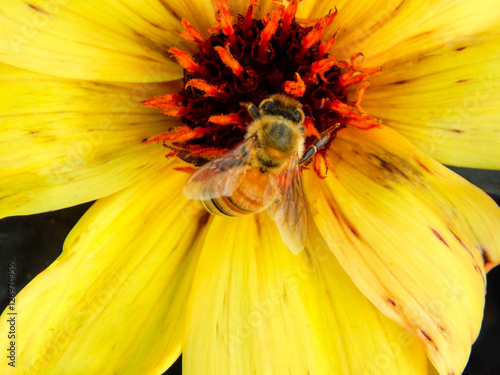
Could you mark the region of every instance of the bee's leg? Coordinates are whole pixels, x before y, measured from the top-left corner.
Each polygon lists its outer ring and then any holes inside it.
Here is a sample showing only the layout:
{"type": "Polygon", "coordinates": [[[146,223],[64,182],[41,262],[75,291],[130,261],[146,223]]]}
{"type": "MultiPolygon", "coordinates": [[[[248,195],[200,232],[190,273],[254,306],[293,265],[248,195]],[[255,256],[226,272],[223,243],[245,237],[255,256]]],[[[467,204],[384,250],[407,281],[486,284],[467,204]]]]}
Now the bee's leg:
{"type": "Polygon", "coordinates": [[[247,110],[251,116],[255,119],[260,119],[261,117],[261,115],[258,108],[252,103],[239,103],[243,106],[247,108],[247,110]]]}
{"type": "Polygon", "coordinates": [[[334,131],[340,127],[340,123],[336,123],[336,124],[332,126],[320,134],[320,138],[313,143],[303,154],[299,161],[299,165],[304,163],[308,161],[313,155],[327,143],[331,136],[334,131]]]}

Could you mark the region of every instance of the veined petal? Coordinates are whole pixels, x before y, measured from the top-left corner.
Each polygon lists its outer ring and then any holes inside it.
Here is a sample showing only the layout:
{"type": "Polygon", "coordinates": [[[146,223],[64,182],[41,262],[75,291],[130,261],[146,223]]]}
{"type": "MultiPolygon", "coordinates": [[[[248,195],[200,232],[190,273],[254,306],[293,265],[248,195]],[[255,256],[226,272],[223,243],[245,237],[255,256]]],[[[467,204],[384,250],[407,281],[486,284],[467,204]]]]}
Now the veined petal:
{"type": "Polygon", "coordinates": [[[310,203],[313,219],[342,266],[360,289],[382,312],[421,339],[426,346],[429,357],[441,374],[461,373],[467,361],[471,346],[478,334],[482,319],[485,288],[485,271],[499,262],[500,236],[500,209],[485,193],[421,152],[392,129],[383,127],[367,131],[350,128],[341,130],[332,144],[330,155],[330,170],[324,184],[318,184],[315,176],[304,174],[304,187],[310,203]]]}
{"type": "MultiPolygon", "coordinates": [[[[332,52],[338,58],[348,58],[354,53],[363,52],[366,66],[381,66],[392,60],[406,60],[441,48],[449,44],[467,40],[471,37],[499,29],[500,9],[496,0],[486,0],[476,4],[466,0],[449,1],[445,0],[429,1],[424,2],[416,0],[398,0],[385,2],[375,1],[365,1],[359,2],[347,1],[336,4],[339,10],[335,23],[340,27],[337,40],[332,52]]],[[[324,11],[318,7],[317,12],[324,11]]]]}
{"type": "Polygon", "coordinates": [[[365,94],[362,105],[367,112],[383,120],[385,124],[399,131],[425,152],[444,164],[477,168],[500,169],[500,110],[499,106],[500,88],[500,33],[448,44],[442,51],[430,53],[408,61],[399,60],[386,63],[383,74],[371,78],[371,85],[365,94]]]}
{"type": "Polygon", "coordinates": [[[215,217],[210,226],[200,257],[188,309],[186,340],[183,351],[183,373],[190,374],[295,374],[427,374],[426,360],[422,343],[384,316],[362,295],[342,269],[313,224],[310,230],[309,241],[304,252],[294,255],[285,247],[273,222],[263,213],[236,219],[215,217]]]}
{"type": "Polygon", "coordinates": [[[107,81],[146,82],[160,82],[182,78],[182,68],[169,55],[168,51],[171,46],[195,51],[195,46],[179,36],[178,31],[182,28],[180,15],[203,14],[204,23],[210,24],[213,17],[213,10],[208,1],[193,1],[187,6],[182,2],[166,2],[159,0],[136,1],[128,0],[121,1],[103,0],[65,2],[58,0],[45,1],[39,0],[24,2],[17,0],[4,0],[0,16],[0,61],[36,72],[68,78],[107,81]]]}
{"type": "MultiPolygon", "coordinates": [[[[209,214],[197,203],[186,200],[181,193],[187,175],[168,168],[123,191],[99,201],[86,213],[67,238],[62,255],[46,270],[34,279],[15,299],[15,309],[20,334],[16,339],[17,362],[15,368],[4,366],[3,374],[63,375],[72,374],[159,374],[166,370],[180,354],[188,294],[209,214]]],[[[0,324],[2,346],[6,347],[8,330],[7,315],[3,314],[0,324]]]]}
{"type": "Polygon", "coordinates": [[[161,167],[165,162],[165,149],[160,145],[142,145],[141,141],[168,129],[170,119],[163,115],[143,106],[139,101],[167,90],[176,90],[178,83],[160,84],[118,84],[75,81],[37,74],[0,63],[0,136],[2,140],[0,175],[2,182],[0,189],[0,217],[35,213],[67,207],[109,195],[125,187],[161,167]]]}

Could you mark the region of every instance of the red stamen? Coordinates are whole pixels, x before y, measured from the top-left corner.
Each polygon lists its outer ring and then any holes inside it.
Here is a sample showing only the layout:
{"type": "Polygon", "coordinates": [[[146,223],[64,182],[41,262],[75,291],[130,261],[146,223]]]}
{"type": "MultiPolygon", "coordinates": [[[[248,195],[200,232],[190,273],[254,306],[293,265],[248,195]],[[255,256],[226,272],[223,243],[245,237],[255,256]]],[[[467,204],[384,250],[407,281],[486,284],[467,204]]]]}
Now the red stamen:
{"type": "Polygon", "coordinates": [[[371,129],[382,126],[380,121],[368,115],[364,114],[360,114],[354,111],[353,108],[342,102],[338,100],[335,100],[329,103],[329,108],[334,110],[344,117],[346,117],[345,124],[353,126],[363,130],[371,129]]]}
{"type": "Polygon", "coordinates": [[[320,43],[318,50],[318,58],[323,59],[324,57],[333,46],[335,42],[338,29],[336,32],[320,43]]]}
{"type": "Polygon", "coordinates": [[[217,98],[221,100],[225,100],[230,94],[230,87],[226,84],[218,85],[208,84],[205,80],[199,79],[190,79],[186,84],[184,88],[193,87],[204,92],[206,97],[213,97],[217,98]]]}
{"type": "Polygon", "coordinates": [[[356,97],[356,101],[353,105],[362,113],[364,113],[364,111],[361,106],[360,104],[363,97],[365,91],[367,87],[368,87],[370,83],[368,81],[364,81],[357,89],[356,97]]]}
{"type": "Polygon", "coordinates": [[[248,0],[248,5],[244,15],[233,19],[229,10],[229,0],[215,0],[217,25],[209,30],[213,34],[206,38],[186,20],[181,21],[186,31],[181,32],[182,36],[199,47],[200,51],[195,57],[175,47],[170,50],[173,55],[185,69],[184,86],[180,95],[167,95],[146,100],[145,105],[158,108],[167,114],[181,117],[183,125],[150,139],[146,143],[161,142],[170,149],[168,155],[177,157],[197,167],[207,160],[219,157],[239,144],[244,139],[251,116],[241,103],[252,103],[256,105],[273,94],[282,93],[296,98],[301,102],[306,118],[304,122],[305,148],[327,134],[331,135],[330,141],[320,147],[315,154],[313,168],[319,177],[324,178],[329,167],[327,150],[331,145],[336,133],[347,126],[351,126],[366,130],[381,126],[380,122],[363,111],[361,101],[368,86],[367,77],[380,72],[380,68],[370,69],[358,67],[362,54],[356,52],[348,61],[338,61],[331,53],[336,34],[324,36],[325,30],[331,30],[337,11],[315,20],[299,20],[296,15],[300,0],[288,0],[284,6],[282,2],[276,2],[273,11],[262,16],[260,20],[254,19],[258,0],[248,0]],[[355,101],[349,101],[348,94],[353,89],[353,85],[357,86],[355,101]]]}
{"type": "Polygon", "coordinates": [[[241,79],[241,73],[243,72],[243,68],[239,62],[234,58],[228,48],[223,48],[219,46],[216,46],[215,49],[218,53],[223,63],[231,69],[233,73],[241,79]]]}
{"type": "Polygon", "coordinates": [[[282,39],[283,39],[288,35],[288,31],[292,22],[295,17],[298,7],[298,1],[296,0],[292,0],[286,8],[285,12],[282,19],[281,29],[282,33],[282,39]]]}
{"type": "Polygon", "coordinates": [[[211,47],[207,40],[203,37],[199,31],[195,28],[187,21],[183,19],[182,23],[187,32],[180,32],[181,36],[182,36],[186,39],[199,46],[205,53],[209,51],[210,51],[211,47]]]}
{"type": "Polygon", "coordinates": [[[181,104],[186,98],[184,96],[172,94],[150,98],[141,102],[146,106],[160,109],[164,113],[168,115],[178,117],[187,115],[190,112],[189,109],[181,104]]]}
{"type": "Polygon", "coordinates": [[[324,32],[324,28],[318,28],[311,30],[303,39],[301,44],[301,48],[298,54],[299,56],[303,56],[312,46],[319,42],[324,32]]]}
{"type": "Polygon", "coordinates": [[[183,68],[191,72],[196,72],[207,77],[211,75],[200,65],[196,63],[190,55],[186,52],[182,50],[175,48],[170,48],[170,52],[175,58],[183,68]]]}
{"type": "Polygon", "coordinates": [[[228,125],[241,123],[241,119],[237,113],[230,113],[232,114],[222,115],[213,115],[209,117],[208,121],[215,124],[220,125],[228,125]]]}
{"type": "Polygon", "coordinates": [[[255,9],[257,6],[257,0],[249,0],[248,6],[244,16],[245,18],[245,23],[247,30],[251,28],[252,22],[253,22],[255,9]]]}
{"type": "Polygon", "coordinates": [[[231,14],[229,10],[228,0],[215,0],[215,6],[218,11],[218,17],[217,21],[220,23],[221,29],[224,35],[228,36],[234,51],[238,52],[238,48],[235,35],[233,26],[233,22],[231,14]]]}
{"type": "Polygon", "coordinates": [[[312,136],[317,139],[321,138],[320,137],[320,135],[316,127],[315,127],[313,122],[308,118],[306,118],[304,122],[305,129],[305,133],[306,137],[310,137],[312,136]]]}
{"type": "Polygon", "coordinates": [[[344,87],[355,84],[365,81],[368,76],[369,75],[365,73],[361,73],[357,71],[351,71],[344,74],[339,77],[339,83],[344,87]]]}
{"type": "Polygon", "coordinates": [[[297,81],[286,81],[284,85],[284,88],[285,92],[296,97],[300,97],[304,95],[306,90],[306,86],[304,82],[298,73],[295,74],[296,80],[297,81]]]}
{"type": "Polygon", "coordinates": [[[332,23],[336,16],[338,12],[336,8],[335,7],[335,11],[333,12],[330,10],[329,14],[325,16],[320,18],[316,24],[315,23],[314,28],[325,28],[327,27],[332,23]]]}
{"type": "Polygon", "coordinates": [[[266,61],[269,50],[269,41],[274,35],[278,26],[279,19],[283,13],[283,7],[280,7],[272,16],[271,18],[264,28],[261,33],[261,39],[259,44],[258,53],[258,58],[262,61],[266,61]]]}
{"type": "Polygon", "coordinates": [[[198,127],[193,129],[188,126],[178,126],[169,132],[160,134],[144,142],[146,144],[154,142],[165,142],[176,143],[183,142],[194,139],[201,138],[210,131],[210,128],[204,128],[198,127]]]}
{"type": "Polygon", "coordinates": [[[351,64],[354,68],[356,65],[356,60],[360,59],[359,58],[363,59],[364,58],[364,54],[363,56],[362,52],[356,52],[358,53],[354,53],[350,58],[351,64]]]}

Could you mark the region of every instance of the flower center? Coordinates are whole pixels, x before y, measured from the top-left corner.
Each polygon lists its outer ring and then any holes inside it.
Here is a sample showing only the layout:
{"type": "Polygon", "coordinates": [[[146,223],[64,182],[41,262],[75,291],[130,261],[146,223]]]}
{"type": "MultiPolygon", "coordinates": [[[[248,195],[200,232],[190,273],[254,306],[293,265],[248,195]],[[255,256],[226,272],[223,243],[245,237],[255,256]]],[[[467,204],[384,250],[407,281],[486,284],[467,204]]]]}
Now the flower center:
{"type": "Polygon", "coordinates": [[[199,46],[199,53],[194,56],[176,48],[169,49],[173,56],[184,68],[184,88],[178,93],[155,97],[144,101],[145,105],[157,108],[167,115],[180,117],[183,124],[150,139],[146,143],[161,142],[173,151],[167,156],[176,156],[194,165],[200,165],[209,160],[219,157],[243,142],[247,127],[253,120],[247,109],[249,103],[257,105],[274,94],[280,93],[291,97],[300,102],[304,113],[305,149],[329,132],[329,139],[313,157],[313,166],[317,174],[321,176],[321,164],[327,165],[326,152],[336,133],[347,126],[369,129],[379,126],[380,122],[364,113],[360,105],[363,94],[368,85],[367,78],[371,75],[378,73],[381,69],[365,69],[355,65],[361,53],[353,55],[349,62],[336,60],[329,52],[335,41],[335,34],[324,37],[324,31],[333,21],[338,12],[332,11],[321,19],[298,22],[295,17],[298,1],[292,1],[288,6],[277,5],[274,11],[260,19],[255,18],[256,0],[250,0],[246,12],[234,21],[229,11],[228,0],[216,0],[216,26],[210,30],[211,36],[206,40],[188,21],[182,20],[186,31],[180,35],[199,46]],[[348,101],[347,92],[353,85],[357,86],[355,101],[348,101]]]}

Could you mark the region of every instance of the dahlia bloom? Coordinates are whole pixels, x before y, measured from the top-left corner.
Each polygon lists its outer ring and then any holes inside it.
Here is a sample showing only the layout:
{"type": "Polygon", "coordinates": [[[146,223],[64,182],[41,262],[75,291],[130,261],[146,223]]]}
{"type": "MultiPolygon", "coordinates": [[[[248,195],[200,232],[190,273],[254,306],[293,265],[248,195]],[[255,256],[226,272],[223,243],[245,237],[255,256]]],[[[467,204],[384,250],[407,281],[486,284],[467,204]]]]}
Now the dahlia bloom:
{"type": "Polygon", "coordinates": [[[3,374],[162,374],[182,352],[184,374],[458,374],[463,371],[482,322],[487,272],[500,260],[500,209],[485,193],[440,164],[500,170],[500,63],[498,58],[500,9],[493,0],[474,4],[468,1],[328,2],[211,1],[31,1],[6,0],[0,8],[0,49],[2,158],[1,217],[39,213],[97,200],[68,236],[61,256],[22,291],[0,319],[2,348],[14,346],[13,360],[0,362],[3,374]],[[258,102],[277,91],[301,101],[305,115],[306,147],[327,132],[332,137],[300,170],[307,215],[306,249],[296,255],[288,251],[274,223],[264,211],[234,219],[210,215],[199,201],[184,198],[183,187],[199,161],[215,160],[241,142],[251,120],[241,102],[258,102]],[[8,340],[13,315],[18,336],[8,340]]]}

